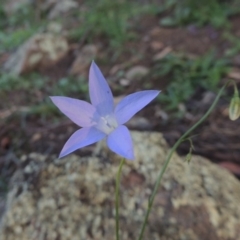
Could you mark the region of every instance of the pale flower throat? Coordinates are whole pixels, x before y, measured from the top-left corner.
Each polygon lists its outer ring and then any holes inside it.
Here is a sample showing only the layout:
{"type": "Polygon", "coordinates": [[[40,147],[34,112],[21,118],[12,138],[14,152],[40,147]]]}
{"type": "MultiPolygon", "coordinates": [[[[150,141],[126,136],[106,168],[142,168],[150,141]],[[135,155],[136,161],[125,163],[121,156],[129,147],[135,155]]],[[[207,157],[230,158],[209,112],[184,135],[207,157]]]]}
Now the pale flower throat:
{"type": "Polygon", "coordinates": [[[95,125],[96,128],[101,131],[108,135],[114,130],[118,127],[118,124],[116,119],[114,115],[113,114],[111,115],[107,115],[103,117],[100,117],[99,121],[98,121],[97,125],[95,125]]]}

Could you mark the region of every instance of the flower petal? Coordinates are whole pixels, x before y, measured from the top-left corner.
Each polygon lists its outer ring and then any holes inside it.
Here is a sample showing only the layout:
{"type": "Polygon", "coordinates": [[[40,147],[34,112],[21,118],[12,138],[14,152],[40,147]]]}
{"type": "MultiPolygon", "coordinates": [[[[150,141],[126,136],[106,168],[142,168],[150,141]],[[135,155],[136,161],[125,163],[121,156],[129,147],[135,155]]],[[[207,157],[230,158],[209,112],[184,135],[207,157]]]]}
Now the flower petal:
{"type": "Polygon", "coordinates": [[[130,133],[126,126],[122,125],[117,128],[111,133],[109,135],[107,139],[107,143],[109,148],[114,152],[125,158],[130,160],[134,160],[134,154],[132,140],[130,133]]]}
{"type": "Polygon", "coordinates": [[[103,76],[97,65],[93,61],[91,65],[89,77],[89,93],[91,101],[91,102],[97,109],[100,114],[100,115],[104,116],[108,115],[113,112],[114,108],[114,104],[113,97],[111,90],[107,82],[103,76]]]}
{"type": "Polygon", "coordinates": [[[59,158],[63,157],[72,152],[80,148],[87,146],[96,142],[104,138],[106,135],[100,131],[93,127],[89,127],[91,128],[83,128],[74,132],[64,146],[59,156],[59,158]]]}
{"type": "Polygon", "coordinates": [[[152,90],[145,90],[147,91],[143,91],[131,94],[122,99],[118,104],[115,109],[115,115],[118,122],[118,124],[123,124],[125,123],[131,118],[139,111],[143,108],[150,102],[158,95],[160,91],[152,90]]]}
{"type": "Polygon", "coordinates": [[[94,125],[97,123],[100,116],[98,114],[95,107],[90,104],[90,103],[80,100],[66,97],[54,96],[55,97],[50,97],[53,102],[59,109],[64,114],[75,123],[80,126],[83,127],[89,127],[94,125]]]}

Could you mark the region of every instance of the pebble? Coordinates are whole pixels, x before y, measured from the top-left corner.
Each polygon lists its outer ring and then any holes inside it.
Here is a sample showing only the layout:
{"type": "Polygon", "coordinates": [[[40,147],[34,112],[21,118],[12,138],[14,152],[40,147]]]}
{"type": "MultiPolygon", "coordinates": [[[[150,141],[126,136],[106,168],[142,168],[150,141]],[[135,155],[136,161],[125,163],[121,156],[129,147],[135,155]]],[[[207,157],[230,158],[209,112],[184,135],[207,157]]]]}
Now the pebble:
{"type": "Polygon", "coordinates": [[[135,66],[131,68],[127,71],[125,75],[127,79],[132,80],[136,80],[141,78],[145,76],[149,73],[149,68],[148,68],[144,66],[138,65],[140,66],[135,66]]]}
{"type": "Polygon", "coordinates": [[[98,49],[96,45],[90,44],[89,45],[85,45],[78,53],[76,58],[72,65],[70,70],[70,74],[75,75],[81,75],[88,69],[91,62],[96,56],[98,52],[98,49]]]}
{"type": "Polygon", "coordinates": [[[160,60],[164,58],[166,56],[171,52],[172,52],[172,48],[171,47],[167,47],[165,48],[160,52],[155,55],[154,54],[153,60],[156,61],[160,60]]]}

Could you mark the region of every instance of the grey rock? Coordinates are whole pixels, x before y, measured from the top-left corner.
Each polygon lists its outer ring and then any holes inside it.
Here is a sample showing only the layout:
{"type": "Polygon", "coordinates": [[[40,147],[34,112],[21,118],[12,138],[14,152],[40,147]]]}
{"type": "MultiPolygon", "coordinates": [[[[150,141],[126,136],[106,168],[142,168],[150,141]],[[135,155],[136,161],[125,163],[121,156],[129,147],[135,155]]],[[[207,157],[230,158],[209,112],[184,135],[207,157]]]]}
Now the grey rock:
{"type": "Polygon", "coordinates": [[[153,59],[154,61],[158,61],[162,59],[166,56],[171,52],[172,52],[172,48],[171,47],[167,47],[165,48],[161,51],[155,55],[154,55],[153,59]]]}
{"type": "Polygon", "coordinates": [[[149,69],[147,67],[143,66],[135,66],[131,68],[125,73],[127,74],[125,74],[127,79],[130,80],[137,80],[145,76],[149,73],[149,69]]]}
{"type": "MultiPolygon", "coordinates": [[[[30,176],[23,173],[13,176],[12,183],[7,199],[7,209],[1,220],[0,240],[33,240],[37,239],[52,240],[62,239],[67,240],[77,240],[81,239],[88,240],[96,239],[112,240],[115,236],[114,199],[115,179],[119,162],[121,158],[109,151],[104,143],[100,142],[96,149],[93,157],[79,157],[72,154],[60,161],[50,155],[44,164],[42,154],[32,154],[28,156],[31,166],[39,166],[38,172],[34,171],[30,176]]],[[[144,239],[169,240],[200,240],[204,239],[219,240],[233,240],[240,239],[240,183],[229,172],[211,163],[203,157],[193,156],[190,164],[184,163],[184,159],[174,154],[158,191],[145,233],[144,239]]],[[[120,227],[122,240],[137,239],[143,217],[148,205],[148,199],[159,172],[162,167],[168,153],[169,149],[161,134],[145,132],[132,132],[136,157],[136,161],[127,161],[123,168],[121,181],[120,208],[120,227]]]]}
{"type": "Polygon", "coordinates": [[[120,85],[125,87],[130,85],[130,81],[127,79],[123,78],[119,80],[120,85]]]}
{"type": "Polygon", "coordinates": [[[79,7],[78,3],[76,1],[72,0],[61,0],[59,1],[60,0],[56,1],[55,5],[54,6],[51,10],[48,16],[50,18],[48,19],[52,19],[62,16],[60,15],[66,13],[71,10],[79,7]]]}
{"type": "Polygon", "coordinates": [[[77,54],[76,58],[72,65],[70,70],[70,74],[75,75],[82,75],[88,69],[91,62],[96,57],[98,50],[97,46],[90,44],[85,46],[77,53],[77,54]]]}
{"type": "Polygon", "coordinates": [[[139,117],[135,116],[135,117],[129,120],[129,122],[127,122],[127,125],[128,127],[140,130],[148,130],[152,129],[152,125],[150,121],[147,119],[143,117],[139,117]]]}
{"type": "Polygon", "coordinates": [[[46,33],[44,34],[37,34],[28,40],[28,41],[18,48],[18,50],[14,53],[11,56],[4,65],[4,70],[8,71],[17,75],[31,71],[38,67],[48,67],[55,64],[60,60],[65,57],[69,50],[69,46],[67,41],[64,37],[58,36],[55,34],[46,33]]]}

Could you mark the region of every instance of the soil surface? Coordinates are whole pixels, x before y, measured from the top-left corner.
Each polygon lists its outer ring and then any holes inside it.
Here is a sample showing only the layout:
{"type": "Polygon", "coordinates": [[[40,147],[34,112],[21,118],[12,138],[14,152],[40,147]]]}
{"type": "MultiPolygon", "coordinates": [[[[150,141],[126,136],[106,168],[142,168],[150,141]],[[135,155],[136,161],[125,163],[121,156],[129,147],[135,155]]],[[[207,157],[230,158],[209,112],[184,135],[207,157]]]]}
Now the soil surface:
{"type": "MultiPolygon", "coordinates": [[[[50,91],[35,91],[30,93],[26,91],[14,90],[6,93],[0,106],[2,118],[0,125],[0,164],[2,177],[11,175],[15,168],[20,167],[20,156],[29,152],[37,152],[45,154],[54,154],[58,155],[65,142],[78,127],[60,114],[57,120],[51,116],[38,114],[26,114],[26,109],[29,104],[41,103],[50,95],[50,91]]],[[[219,59],[231,45],[223,36],[223,31],[214,29],[210,26],[199,28],[193,25],[174,28],[164,28],[159,25],[160,16],[144,16],[134,31],[136,36],[125,44],[124,48],[119,56],[114,59],[112,50],[108,50],[106,41],[100,38],[95,40],[96,45],[99,46],[99,54],[95,61],[102,70],[107,79],[114,79],[114,68],[120,65],[121,69],[128,70],[128,64],[151,68],[154,64],[153,56],[164,50],[175,52],[182,52],[191,57],[202,56],[212,49],[216,50],[219,59]],[[102,59],[108,59],[109,65],[101,64],[102,59]]],[[[235,176],[240,177],[240,120],[230,121],[228,117],[228,111],[229,97],[232,92],[230,89],[219,102],[217,107],[211,115],[193,134],[194,154],[202,155],[230,170],[235,176]]],[[[207,110],[217,94],[198,87],[190,100],[179,106],[184,110],[181,118],[175,117],[175,112],[166,112],[163,104],[155,101],[138,113],[134,124],[129,124],[130,129],[145,131],[159,131],[163,133],[169,145],[172,146],[182,134],[201,118],[207,110]],[[145,119],[144,124],[140,119],[145,119]]],[[[56,84],[59,79],[68,76],[70,67],[75,60],[76,44],[70,42],[71,50],[67,56],[53,66],[37,69],[37,72],[51,79],[49,86],[56,84]]],[[[144,80],[132,81],[130,85],[117,88],[118,82],[109,81],[115,97],[125,95],[143,89],[144,80]]],[[[153,89],[160,89],[164,91],[171,79],[164,77],[146,79],[153,89]]],[[[232,18],[232,33],[239,37],[240,16],[232,18]]],[[[189,142],[185,141],[179,148],[178,152],[183,155],[189,153],[189,142]]],[[[90,154],[93,146],[88,146],[75,153],[82,156],[90,154]]],[[[0,63],[6,62],[10,54],[6,52],[1,54],[0,63]]],[[[237,54],[232,61],[231,66],[240,68],[237,54]]],[[[82,47],[88,43],[83,40],[77,47],[82,47]]],[[[84,96],[76,94],[68,97],[84,98],[84,96]]],[[[226,82],[227,78],[222,80],[220,86],[226,82]]],[[[82,73],[87,75],[88,69],[82,73]]]]}

